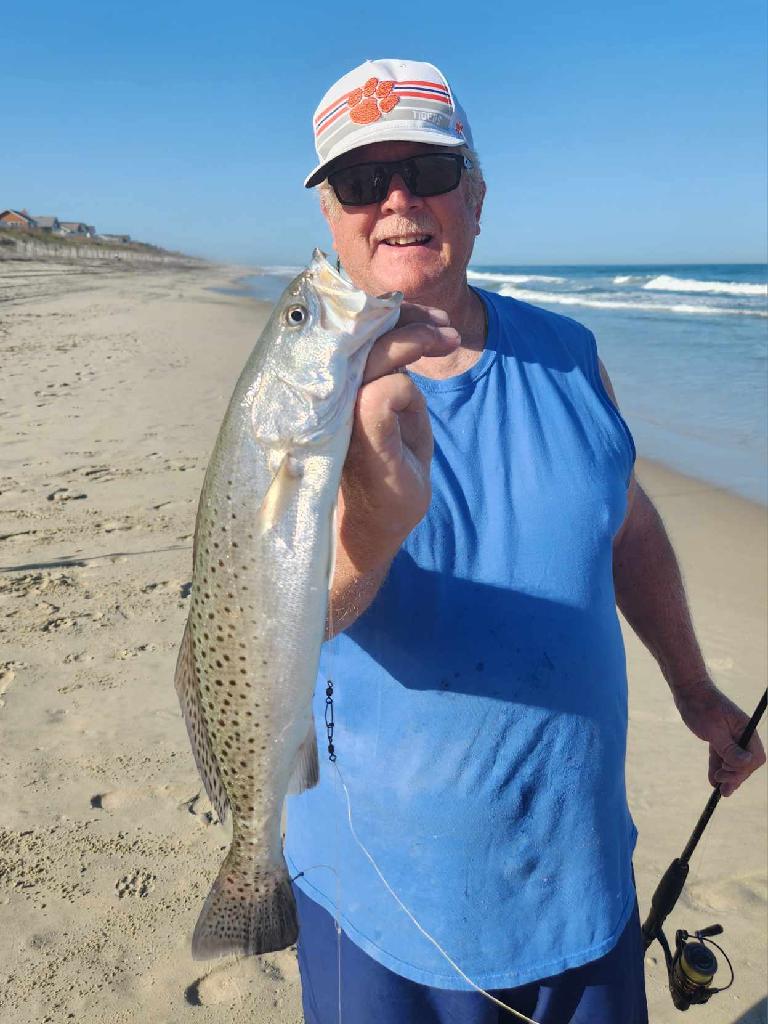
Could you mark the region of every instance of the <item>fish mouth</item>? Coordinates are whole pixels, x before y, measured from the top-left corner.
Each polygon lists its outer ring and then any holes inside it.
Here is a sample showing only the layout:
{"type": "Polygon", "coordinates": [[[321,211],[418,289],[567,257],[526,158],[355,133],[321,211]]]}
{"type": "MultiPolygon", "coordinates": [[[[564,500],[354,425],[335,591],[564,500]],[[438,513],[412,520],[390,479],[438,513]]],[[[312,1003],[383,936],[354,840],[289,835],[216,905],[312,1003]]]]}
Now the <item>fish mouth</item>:
{"type": "Polygon", "coordinates": [[[335,307],[337,314],[355,315],[367,307],[372,310],[389,310],[398,308],[404,296],[400,291],[385,292],[377,296],[369,295],[356,287],[353,283],[343,276],[334,264],[322,250],[315,247],[310,265],[305,272],[326,301],[335,307]]]}

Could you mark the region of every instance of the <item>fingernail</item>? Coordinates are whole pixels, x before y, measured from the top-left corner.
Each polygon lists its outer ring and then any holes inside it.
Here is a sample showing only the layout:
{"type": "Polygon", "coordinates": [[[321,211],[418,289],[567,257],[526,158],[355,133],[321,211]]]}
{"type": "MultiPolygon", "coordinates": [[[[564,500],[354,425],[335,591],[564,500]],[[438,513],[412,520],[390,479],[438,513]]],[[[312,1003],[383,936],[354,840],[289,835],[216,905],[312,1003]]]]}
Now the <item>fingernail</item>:
{"type": "Polygon", "coordinates": [[[430,316],[433,321],[436,321],[441,324],[446,324],[450,323],[448,313],[441,309],[430,307],[428,311],[430,316]]]}

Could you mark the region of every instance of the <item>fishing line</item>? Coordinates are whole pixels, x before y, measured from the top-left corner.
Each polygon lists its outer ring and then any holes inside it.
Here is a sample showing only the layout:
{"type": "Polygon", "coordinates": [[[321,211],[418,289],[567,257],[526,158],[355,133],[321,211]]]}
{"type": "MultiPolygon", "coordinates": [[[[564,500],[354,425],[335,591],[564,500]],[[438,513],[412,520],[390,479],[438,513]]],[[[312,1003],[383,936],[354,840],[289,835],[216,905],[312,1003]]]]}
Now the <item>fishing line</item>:
{"type": "Polygon", "coordinates": [[[384,876],[374,858],[359,838],[356,832],[352,820],[350,795],[337,762],[334,762],[337,777],[341,784],[346,798],[348,824],[353,838],[371,864],[387,890],[418,930],[437,950],[462,979],[476,991],[498,1007],[506,1011],[526,1024],[537,1024],[537,1022],[499,1000],[468,977],[433,936],[429,934],[395,892],[384,876]]]}

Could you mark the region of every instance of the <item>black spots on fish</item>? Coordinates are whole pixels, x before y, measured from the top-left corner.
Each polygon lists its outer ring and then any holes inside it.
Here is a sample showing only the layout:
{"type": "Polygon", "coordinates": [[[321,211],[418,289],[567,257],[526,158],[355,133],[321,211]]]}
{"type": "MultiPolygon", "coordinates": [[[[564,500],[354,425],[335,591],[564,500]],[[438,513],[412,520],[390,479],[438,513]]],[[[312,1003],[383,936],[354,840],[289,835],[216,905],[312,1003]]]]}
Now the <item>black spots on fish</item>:
{"type": "Polygon", "coordinates": [[[215,616],[213,612],[209,612],[211,613],[208,613],[208,619],[210,620],[214,620],[215,616]]]}

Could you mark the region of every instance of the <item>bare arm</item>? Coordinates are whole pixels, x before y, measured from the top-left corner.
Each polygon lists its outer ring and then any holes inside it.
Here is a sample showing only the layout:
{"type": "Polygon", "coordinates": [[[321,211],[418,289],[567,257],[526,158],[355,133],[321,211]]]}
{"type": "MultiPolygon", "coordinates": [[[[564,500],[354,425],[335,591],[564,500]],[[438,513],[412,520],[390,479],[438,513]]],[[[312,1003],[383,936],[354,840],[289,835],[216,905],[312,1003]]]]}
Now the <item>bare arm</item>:
{"type": "MultiPolygon", "coordinates": [[[[738,747],[736,740],[749,718],[718,689],[710,677],[696,636],[678,563],[660,515],[633,476],[629,486],[626,517],[614,541],[613,572],[617,604],[630,625],[656,659],[670,688],[681,717],[693,733],[710,744],[709,780],[712,785],[722,784],[722,795],[729,796],[766,758],[758,737],[754,736],[747,754],[738,747]]],[[[601,363],[601,376],[611,399],[617,404],[611,384],[601,363]]]]}

